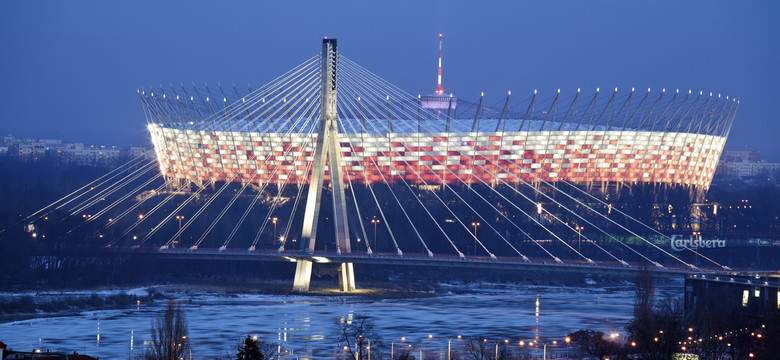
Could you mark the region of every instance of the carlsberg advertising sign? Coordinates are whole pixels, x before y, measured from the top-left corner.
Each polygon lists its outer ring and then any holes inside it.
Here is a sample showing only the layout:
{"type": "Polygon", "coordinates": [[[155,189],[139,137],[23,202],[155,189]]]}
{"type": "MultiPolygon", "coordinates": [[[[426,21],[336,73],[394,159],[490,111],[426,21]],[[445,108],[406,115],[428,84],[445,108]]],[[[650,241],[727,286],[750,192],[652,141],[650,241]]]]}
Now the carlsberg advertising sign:
{"type": "Polygon", "coordinates": [[[683,235],[678,235],[676,234],[671,236],[670,246],[673,250],[678,251],[685,250],[686,248],[690,249],[707,248],[720,248],[725,247],[726,240],[714,239],[710,239],[706,240],[701,238],[702,237],[695,238],[691,236],[684,238],[683,235]]]}

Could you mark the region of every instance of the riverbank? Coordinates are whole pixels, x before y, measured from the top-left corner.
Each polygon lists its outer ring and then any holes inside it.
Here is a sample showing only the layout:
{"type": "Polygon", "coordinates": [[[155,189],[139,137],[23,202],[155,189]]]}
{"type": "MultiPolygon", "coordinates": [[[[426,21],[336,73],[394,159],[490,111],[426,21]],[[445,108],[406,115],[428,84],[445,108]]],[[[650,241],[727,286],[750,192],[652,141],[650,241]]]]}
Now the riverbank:
{"type": "Polygon", "coordinates": [[[117,290],[110,293],[89,290],[73,292],[0,293],[0,323],[16,321],[40,317],[63,316],[74,316],[85,310],[107,310],[129,308],[144,303],[151,303],[169,298],[163,293],[151,290],[145,294],[130,293],[126,290],[117,290]]]}

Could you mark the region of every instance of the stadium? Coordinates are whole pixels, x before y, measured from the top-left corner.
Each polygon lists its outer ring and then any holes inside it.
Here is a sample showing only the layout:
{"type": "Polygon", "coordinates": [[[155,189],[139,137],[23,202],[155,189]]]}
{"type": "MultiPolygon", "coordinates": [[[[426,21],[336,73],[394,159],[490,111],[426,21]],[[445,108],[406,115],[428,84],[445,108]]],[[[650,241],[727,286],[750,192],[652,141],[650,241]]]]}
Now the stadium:
{"type": "MultiPolygon", "coordinates": [[[[738,106],[736,100],[719,94],[675,90],[617,91],[573,91],[567,96],[560,90],[544,98],[535,91],[517,102],[510,92],[491,105],[484,95],[472,102],[439,92],[425,96],[409,94],[339,54],[337,92],[340,150],[344,177],[354,183],[395,183],[401,178],[413,184],[434,186],[461,183],[567,182],[586,185],[610,183],[649,183],[688,187],[701,192],[708,189],[738,106]]],[[[187,183],[226,181],[279,184],[308,183],[320,114],[320,88],[321,66],[317,55],[280,77],[256,90],[193,88],[139,89],[160,169],[166,178],[187,183]]]]}

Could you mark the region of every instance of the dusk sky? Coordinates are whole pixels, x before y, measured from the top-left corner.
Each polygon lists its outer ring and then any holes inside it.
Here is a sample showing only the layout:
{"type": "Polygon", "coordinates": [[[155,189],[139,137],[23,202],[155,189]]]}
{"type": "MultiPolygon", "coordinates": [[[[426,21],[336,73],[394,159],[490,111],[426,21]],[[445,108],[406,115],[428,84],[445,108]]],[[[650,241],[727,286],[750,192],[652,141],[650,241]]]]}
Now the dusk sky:
{"type": "Polygon", "coordinates": [[[73,1],[4,1],[0,7],[0,133],[111,145],[145,144],[149,142],[137,88],[171,83],[250,86],[254,89],[320,51],[320,39],[325,36],[338,38],[340,52],[411,93],[431,93],[435,88],[438,32],[444,34],[444,89],[466,99],[476,99],[483,90],[490,104],[500,100],[510,89],[514,94],[549,93],[600,88],[677,89],[720,93],[740,99],[741,104],[726,147],[759,149],[768,160],[780,160],[780,1],[670,1],[648,2],[602,1],[475,2],[457,1],[416,2],[408,1],[265,2],[73,1]]]}

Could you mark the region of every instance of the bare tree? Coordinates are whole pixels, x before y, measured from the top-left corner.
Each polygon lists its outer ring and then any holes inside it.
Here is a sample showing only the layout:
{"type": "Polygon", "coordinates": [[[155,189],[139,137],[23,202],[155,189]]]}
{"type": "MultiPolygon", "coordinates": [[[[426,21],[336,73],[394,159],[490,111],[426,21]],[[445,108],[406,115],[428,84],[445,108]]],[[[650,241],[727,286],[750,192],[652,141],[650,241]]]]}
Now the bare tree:
{"type": "Polygon", "coordinates": [[[265,359],[270,360],[278,359],[280,356],[276,345],[272,344],[273,343],[260,342],[258,346],[265,359]]]}
{"type": "Polygon", "coordinates": [[[650,359],[654,359],[662,355],[658,354],[660,338],[659,337],[659,330],[663,331],[656,322],[657,318],[655,308],[655,292],[654,281],[649,271],[643,268],[639,271],[637,275],[634,299],[634,316],[627,328],[632,340],[637,343],[637,352],[650,359]]]}
{"type": "Polygon", "coordinates": [[[621,348],[613,342],[604,338],[604,332],[590,329],[583,329],[567,335],[571,339],[571,343],[576,346],[577,350],[576,356],[580,358],[594,358],[598,359],[611,358],[617,358],[617,355],[621,354],[621,348]]]}
{"type": "Polygon", "coordinates": [[[490,359],[492,354],[490,352],[489,346],[486,338],[479,337],[481,338],[469,340],[466,344],[465,352],[465,356],[470,359],[479,360],[485,360],[490,359]]]}
{"type": "Polygon", "coordinates": [[[405,351],[401,351],[399,355],[395,358],[397,359],[390,359],[393,360],[414,360],[416,359],[412,353],[408,350],[403,350],[405,351]]]}
{"type": "Polygon", "coordinates": [[[351,320],[345,318],[341,318],[336,321],[338,333],[338,342],[339,346],[344,348],[344,351],[350,355],[350,359],[363,359],[368,357],[368,352],[371,351],[371,357],[376,359],[380,358],[379,354],[379,350],[381,346],[381,340],[375,330],[373,321],[367,316],[359,314],[355,314],[351,320]]]}
{"type": "Polygon", "coordinates": [[[159,313],[152,323],[152,344],[147,348],[143,358],[145,360],[177,360],[189,358],[190,346],[188,335],[186,318],[182,310],[174,302],[169,302],[166,309],[159,313]]]}
{"type": "Polygon", "coordinates": [[[655,297],[655,290],[652,277],[647,270],[643,270],[638,275],[635,293],[634,312],[634,317],[627,328],[631,340],[636,343],[636,347],[632,349],[633,353],[643,359],[654,360],[661,360],[670,359],[674,353],[680,351],[680,342],[684,340],[686,336],[685,316],[681,301],[669,298],[657,301],[655,297]]]}

